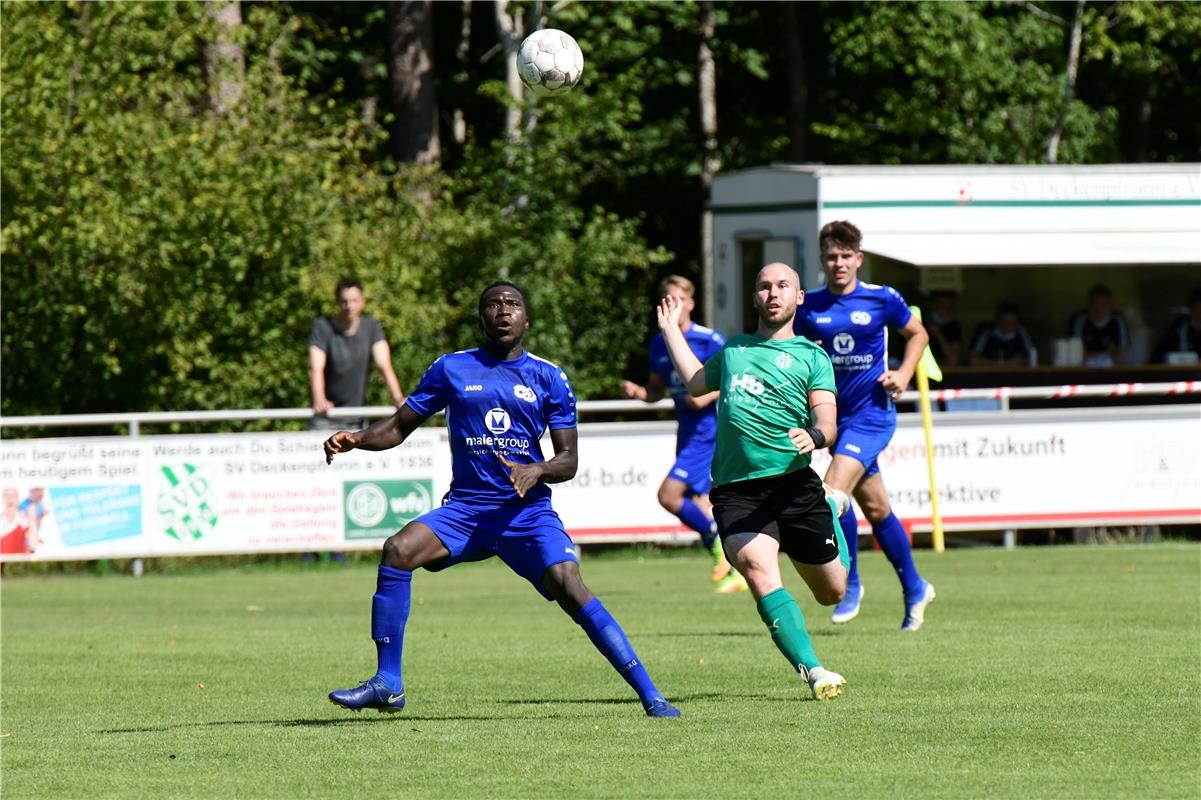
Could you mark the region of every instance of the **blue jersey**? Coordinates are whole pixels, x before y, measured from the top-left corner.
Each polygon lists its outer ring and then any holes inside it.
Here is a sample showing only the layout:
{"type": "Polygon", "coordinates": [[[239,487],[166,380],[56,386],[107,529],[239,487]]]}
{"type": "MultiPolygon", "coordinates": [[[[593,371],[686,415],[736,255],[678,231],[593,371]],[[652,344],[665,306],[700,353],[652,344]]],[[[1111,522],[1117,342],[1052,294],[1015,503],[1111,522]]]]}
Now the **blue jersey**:
{"type": "MultiPolygon", "coordinates": [[[[661,377],[675,404],[676,415],[679,423],[677,435],[678,442],[682,445],[696,438],[714,438],[716,428],[716,403],[699,410],[695,409],[687,404],[688,391],[675,370],[662,335],[658,333],[652,340],[649,347],[650,372],[661,377]]],[[[693,323],[684,334],[686,342],[702,364],[721,350],[725,343],[724,337],[716,330],[693,323]]]]}
{"type": "MultiPolygon", "coordinates": [[[[415,390],[406,399],[407,406],[424,419],[445,408],[452,459],[451,499],[495,504],[511,500],[517,496],[499,456],[521,463],[543,462],[544,458],[539,441],[546,429],[568,429],[576,427],[576,399],[566,374],[557,365],[526,352],[513,361],[500,361],[479,348],[444,355],[431,364],[415,390]]],[[[541,482],[525,496],[530,501],[549,497],[550,489],[541,482]]]]}
{"type": "Polygon", "coordinates": [[[839,420],[872,410],[891,413],[895,410],[892,401],[878,381],[887,368],[887,328],[903,328],[913,316],[901,295],[889,286],[858,282],[854,290],[843,295],[835,295],[825,287],[806,293],[794,323],[794,331],[822,345],[831,358],[837,387],[839,420]]]}

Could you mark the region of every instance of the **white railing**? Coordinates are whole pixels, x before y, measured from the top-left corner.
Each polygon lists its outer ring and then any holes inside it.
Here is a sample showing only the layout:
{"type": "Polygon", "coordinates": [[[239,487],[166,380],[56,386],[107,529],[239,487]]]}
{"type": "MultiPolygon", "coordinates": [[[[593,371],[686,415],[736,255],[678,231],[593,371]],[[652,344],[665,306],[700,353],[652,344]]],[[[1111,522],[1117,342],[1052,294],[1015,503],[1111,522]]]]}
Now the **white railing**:
{"type": "MultiPolygon", "coordinates": [[[[0,417],[0,428],[35,427],[52,427],[127,426],[131,437],[140,435],[140,425],[187,422],[211,422],[261,420],[308,420],[314,416],[309,408],[285,409],[257,409],[161,412],[131,412],[0,417]]],[[[1177,381],[1175,382],[1096,384],[966,389],[941,389],[930,392],[932,401],[981,400],[997,400],[1000,411],[1008,411],[1010,401],[1016,399],[1060,399],[1100,397],[1165,396],[1201,394],[1201,381],[1177,381]]],[[[605,400],[581,401],[576,408],[582,416],[611,413],[646,413],[672,410],[672,401],[665,399],[652,403],[630,400],[605,400]]],[[[391,415],[396,409],[391,406],[333,408],[327,416],[337,419],[382,418],[391,415]]],[[[916,403],[919,399],[918,391],[906,391],[900,399],[900,403],[916,403]]]]}

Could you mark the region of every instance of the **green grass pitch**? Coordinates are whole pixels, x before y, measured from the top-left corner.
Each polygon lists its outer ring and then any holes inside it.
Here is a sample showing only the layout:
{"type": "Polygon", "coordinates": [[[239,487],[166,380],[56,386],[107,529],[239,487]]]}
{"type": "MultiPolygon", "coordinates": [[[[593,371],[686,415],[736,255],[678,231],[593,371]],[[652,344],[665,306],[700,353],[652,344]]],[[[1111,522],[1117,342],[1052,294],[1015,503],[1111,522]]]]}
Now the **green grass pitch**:
{"type": "Polygon", "coordinates": [[[238,568],[133,578],[81,576],[3,580],[0,744],[4,798],[772,798],[1197,798],[1201,792],[1201,548],[1195,544],[920,551],[917,561],[939,592],[919,635],[900,634],[900,589],[880,553],[864,554],[865,610],[851,625],[834,627],[794,573],[785,582],[802,603],[823,662],[849,678],[844,697],[816,703],[773,646],[748,595],[713,595],[701,553],[584,555],[583,575],[625,628],[658,684],[684,712],[680,720],[646,719],[633,695],[570,620],[497,562],[467,565],[439,574],[417,573],[404,659],[409,706],[402,715],[356,714],[328,704],[325,693],[367,678],[376,663],[367,628],[375,571],[366,565],[324,569],[238,568]]]}

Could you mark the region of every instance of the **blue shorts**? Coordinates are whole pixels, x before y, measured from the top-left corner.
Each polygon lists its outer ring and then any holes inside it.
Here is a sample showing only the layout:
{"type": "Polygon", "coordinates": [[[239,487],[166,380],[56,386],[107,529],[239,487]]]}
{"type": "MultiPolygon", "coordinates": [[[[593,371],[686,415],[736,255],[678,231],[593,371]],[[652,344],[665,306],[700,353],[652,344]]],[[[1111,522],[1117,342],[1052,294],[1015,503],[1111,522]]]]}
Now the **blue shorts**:
{"type": "Polygon", "coordinates": [[[688,491],[691,495],[707,495],[712,487],[711,466],[716,441],[711,438],[694,438],[687,442],[677,441],[676,459],[667,476],[686,484],[688,491]]]}
{"type": "Polygon", "coordinates": [[[546,497],[532,501],[512,501],[497,505],[485,506],[448,499],[442,506],[414,520],[429,527],[450,552],[449,558],[425,567],[430,571],[439,571],[459,563],[483,560],[497,556],[516,573],[527,580],[548,600],[553,599],[540,582],[546,570],[553,565],[567,561],[579,563],[574,544],[567,534],[561,520],[546,497]]]}
{"type": "Polygon", "coordinates": [[[847,420],[838,420],[838,437],[831,454],[848,456],[862,463],[865,468],[865,478],[880,473],[877,461],[878,456],[889,443],[896,428],[895,412],[890,414],[859,414],[847,420]]]}

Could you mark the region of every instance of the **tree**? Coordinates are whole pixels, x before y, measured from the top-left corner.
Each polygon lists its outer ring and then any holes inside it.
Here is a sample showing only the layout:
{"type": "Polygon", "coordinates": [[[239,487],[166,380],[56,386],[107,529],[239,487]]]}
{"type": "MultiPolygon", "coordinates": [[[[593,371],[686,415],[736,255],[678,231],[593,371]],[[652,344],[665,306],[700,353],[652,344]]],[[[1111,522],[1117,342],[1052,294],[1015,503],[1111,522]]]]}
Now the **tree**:
{"type": "Polygon", "coordinates": [[[437,163],[441,157],[438,120],[438,107],[433,74],[433,35],[430,0],[393,0],[387,3],[387,38],[389,90],[393,120],[391,127],[391,149],[397,162],[430,165],[437,163]]]}

